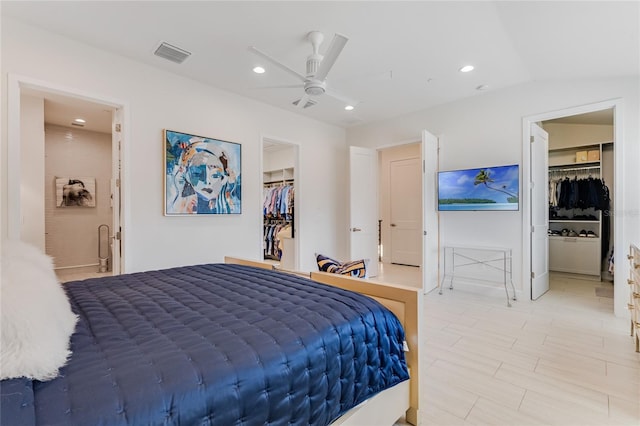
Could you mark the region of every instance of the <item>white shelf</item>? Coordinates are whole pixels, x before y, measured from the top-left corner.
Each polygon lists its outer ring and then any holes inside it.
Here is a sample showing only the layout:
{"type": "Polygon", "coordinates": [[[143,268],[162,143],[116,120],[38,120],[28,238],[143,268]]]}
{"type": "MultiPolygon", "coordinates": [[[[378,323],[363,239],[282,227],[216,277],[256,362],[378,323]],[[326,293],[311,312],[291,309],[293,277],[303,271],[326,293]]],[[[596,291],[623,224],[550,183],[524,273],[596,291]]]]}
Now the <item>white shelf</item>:
{"type": "Polygon", "coordinates": [[[594,224],[598,224],[601,222],[598,220],[584,220],[564,219],[551,219],[550,218],[549,223],[577,223],[594,224]]]}
{"type": "Polygon", "coordinates": [[[592,237],[582,237],[578,236],[574,237],[558,235],[548,235],[549,239],[569,239],[573,242],[574,239],[587,240],[600,240],[600,236],[592,237]]]}
{"type": "Polygon", "coordinates": [[[294,181],[294,168],[285,168],[273,170],[263,171],[263,184],[274,183],[286,183],[294,181]]]}

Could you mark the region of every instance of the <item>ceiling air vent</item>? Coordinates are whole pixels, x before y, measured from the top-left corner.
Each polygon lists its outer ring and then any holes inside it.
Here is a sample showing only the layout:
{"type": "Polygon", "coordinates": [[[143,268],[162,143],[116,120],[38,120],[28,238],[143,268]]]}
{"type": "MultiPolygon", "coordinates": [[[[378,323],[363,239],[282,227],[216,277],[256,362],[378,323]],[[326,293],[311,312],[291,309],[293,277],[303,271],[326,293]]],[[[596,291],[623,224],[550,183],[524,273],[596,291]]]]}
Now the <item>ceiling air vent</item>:
{"type": "Polygon", "coordinates": [[[176,63],[180,64],[190,56],[191,52],[181,49],[165,42],[162,42],[154,52],[155,55],[176,63]]]}
{"type": "MultiPolygon", "coordinates": [[[[305,109],[313,106],[317,104],[318,102],[312,99],[308,99],[306,103],[303,107],[303,109],[305,109]]],[[[300,101],[300,99],[293,102],[291,103],[296,106],[297,106],[300,101]]]]}

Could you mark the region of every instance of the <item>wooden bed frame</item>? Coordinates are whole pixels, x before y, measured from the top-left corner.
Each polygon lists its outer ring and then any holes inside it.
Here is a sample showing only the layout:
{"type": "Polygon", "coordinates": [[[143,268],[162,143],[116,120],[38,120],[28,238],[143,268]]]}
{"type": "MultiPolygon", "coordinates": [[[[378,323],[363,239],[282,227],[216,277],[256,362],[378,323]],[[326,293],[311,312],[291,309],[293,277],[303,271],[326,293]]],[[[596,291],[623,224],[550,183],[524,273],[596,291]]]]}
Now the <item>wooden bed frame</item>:
{"type": "MultiPolygon", "coordinates": [[[[419,320],[422,316],[422,300],[419,289],[373,281],[364,279],[352,278],[348,276],[321,272],[312,272],[308,274],[299,273],[294,271],[280,271],[284,273],[293,273],[307,276],[314,281],[363,294],[376,300],[386,307],[395,314],[403,325],[409,350],[406,354],[406,359],[411,379],[380,393],[349,411],[334,422],[333,426],[365,425],[392,425],[405,414],[406,422],[415,425],[419,424],[419,341],[419,320]]],[[[225,257],[225,263],[246,265],[271,270],[278,270],[273,264],[230,257],[225,257]]]]}

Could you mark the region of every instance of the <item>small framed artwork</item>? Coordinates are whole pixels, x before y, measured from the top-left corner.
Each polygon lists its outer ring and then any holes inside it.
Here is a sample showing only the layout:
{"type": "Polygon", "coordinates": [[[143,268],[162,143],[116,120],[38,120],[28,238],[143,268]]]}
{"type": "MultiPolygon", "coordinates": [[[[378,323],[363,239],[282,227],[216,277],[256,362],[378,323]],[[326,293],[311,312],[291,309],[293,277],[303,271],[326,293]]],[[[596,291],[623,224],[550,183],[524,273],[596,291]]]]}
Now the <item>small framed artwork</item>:
{"type": "Polygon", "coordinates": [[[94,177],[55,177],[56,191],[56,207],[95,207],[96,203],[95,198],[96,182],[94,177]]]}
{"type": "Polygon", "coordinates": [[[241,144],[169,130],[164,130],[165,153],[164,158],[165,169],[164,180],[164,212],[165,216],[198,215],[241,214],[241,144]]]}

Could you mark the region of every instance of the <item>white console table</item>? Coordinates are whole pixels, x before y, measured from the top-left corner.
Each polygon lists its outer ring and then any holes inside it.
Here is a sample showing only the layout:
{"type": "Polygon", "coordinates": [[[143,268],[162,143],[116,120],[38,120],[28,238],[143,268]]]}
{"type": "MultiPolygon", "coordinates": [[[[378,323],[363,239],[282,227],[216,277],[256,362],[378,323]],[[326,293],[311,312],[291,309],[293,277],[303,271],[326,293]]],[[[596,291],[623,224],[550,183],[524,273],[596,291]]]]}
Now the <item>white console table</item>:
{"type": "Polygon", "coordinates": [[[512,278],[512,250],[508,248],[468,247],[458,246],[460,247],[444,247],[444,273],[440,287],[439,294],[442,294],[446,279],[449,278],[449,289],[453,290],[453,282],[456,277],[464,277],[471,280],[476,279],[483,281],[488,281],[502,283],[504,287],[507,299],[507,305],[511,307],[508,285],[509,283],[513,292],[512,300],[517,300],[512,278]],[[489,272],[486,277],[478,278],[478,267],[489,272]]]}

